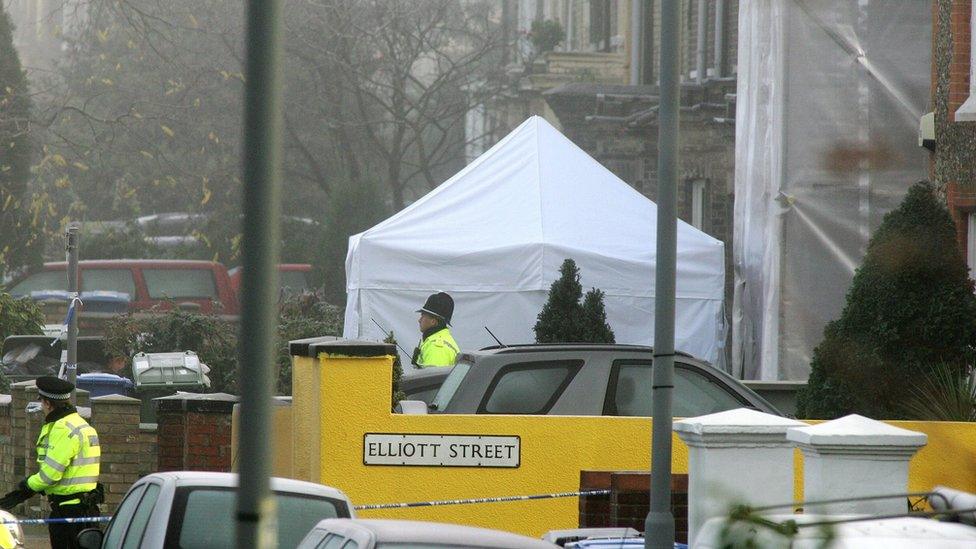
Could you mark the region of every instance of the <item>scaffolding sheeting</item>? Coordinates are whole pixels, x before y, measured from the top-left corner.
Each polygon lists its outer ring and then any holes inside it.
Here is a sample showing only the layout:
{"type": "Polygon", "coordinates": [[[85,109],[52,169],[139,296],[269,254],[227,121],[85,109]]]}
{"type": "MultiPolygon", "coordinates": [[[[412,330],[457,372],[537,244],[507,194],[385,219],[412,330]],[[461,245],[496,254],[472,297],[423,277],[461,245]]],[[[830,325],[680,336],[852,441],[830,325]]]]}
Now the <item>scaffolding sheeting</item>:
{"type": "Polygon", "coordinates": [[[918,119],[928,110],[931,75],[931,3],[870,0],[741,0],[739,8],[739,27],[735,170],[734,275],[732,366],[736,374],[748,379],[807,380],[812,350],[821,341],[825,324],[840,315],[850,281],[865,252],[869,237],[887,212],[896,207],[911,183],[927,177],[928,154],[917,146],[918,119]]]}

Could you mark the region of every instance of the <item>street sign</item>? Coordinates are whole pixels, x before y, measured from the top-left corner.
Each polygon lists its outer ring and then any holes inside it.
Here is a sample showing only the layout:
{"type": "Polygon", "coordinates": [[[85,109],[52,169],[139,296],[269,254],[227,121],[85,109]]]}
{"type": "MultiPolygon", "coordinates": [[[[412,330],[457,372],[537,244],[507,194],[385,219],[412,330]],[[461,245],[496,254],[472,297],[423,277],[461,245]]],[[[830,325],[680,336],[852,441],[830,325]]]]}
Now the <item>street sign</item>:
{"type": "Polygon", "coordinates": [[[441,435],[427,434],[366,433],[364,437],[363,454],[363,464],[368,465],[455,467],[484,467],[517,468],[520,464],[520,438],[515,436],[441,435]]]}

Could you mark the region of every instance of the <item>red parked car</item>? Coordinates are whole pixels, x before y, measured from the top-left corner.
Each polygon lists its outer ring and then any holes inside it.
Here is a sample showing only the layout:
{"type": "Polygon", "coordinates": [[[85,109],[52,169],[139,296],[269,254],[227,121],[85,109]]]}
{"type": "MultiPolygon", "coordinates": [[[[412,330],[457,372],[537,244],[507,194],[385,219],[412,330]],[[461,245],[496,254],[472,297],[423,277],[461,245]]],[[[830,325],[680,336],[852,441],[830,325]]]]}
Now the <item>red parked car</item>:
{"type": "MultiPolygon", "coordinates": [[[[313,287],[309,280],[309,277],[313,267],[309,264],[278,264],[279,282],[279,291],[285,291],[298,292],[311,291],[313,287]]],[[[242,267],[235,267],[229,270],[230,281],[235,291],[239,296],[242,272],[242,267]]]]}
{"type": "MultiPolygon", "coordinates": [[[[79,262],[80,288],[83,295],[112,294],[128,299],[127,311],[132,312],[169,309],[174,306],[206,313],[214,313],[235,319],[239,313],[239,304],[226,269],[221,263],[187,260],[87,260],[79,262]]],[[[9,291],[13,296],[43,299],[55,292],[64,291],[67,286],[66,262],[45,263],[42,269],[12,282],[9,291]]],[[[55,313],[49,322],[61,322],[55,313]]]]}

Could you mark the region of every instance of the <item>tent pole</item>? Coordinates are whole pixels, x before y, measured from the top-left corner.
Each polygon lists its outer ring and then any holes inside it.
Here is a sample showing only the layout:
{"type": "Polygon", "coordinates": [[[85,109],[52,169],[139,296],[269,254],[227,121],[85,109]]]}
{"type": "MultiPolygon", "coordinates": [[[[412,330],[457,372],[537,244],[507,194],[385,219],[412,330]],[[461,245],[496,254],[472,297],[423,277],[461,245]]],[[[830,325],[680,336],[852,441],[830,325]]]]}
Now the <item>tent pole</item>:
{"type": "Polygon", "coordinates": [[[669,549],[673,547],[675,526],[671,506],[672,404],[675,323],[676,221],[675,214],[679,127],[679,100],[680,18],[681,2],[677,0],[665,0],[661,5],[660,95],[658,137],[658,170],[655,305],[654,361],[652,369],[652,393],[653,401],[650,506],[645,522],[645,549],[669,549]]]}

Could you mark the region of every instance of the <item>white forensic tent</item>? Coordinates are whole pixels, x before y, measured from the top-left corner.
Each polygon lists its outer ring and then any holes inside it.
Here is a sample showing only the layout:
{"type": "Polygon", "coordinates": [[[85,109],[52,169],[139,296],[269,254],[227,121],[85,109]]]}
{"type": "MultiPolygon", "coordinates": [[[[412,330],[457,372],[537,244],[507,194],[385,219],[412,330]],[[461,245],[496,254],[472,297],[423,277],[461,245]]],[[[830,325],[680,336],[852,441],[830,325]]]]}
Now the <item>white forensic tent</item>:
{"type": "MultiPolygon", "coordinates": [[[[534,342],[533,327],[565,258],[573,258],[579,267],[584,292],[593,286],[604,291],[608,321],[619,343],[653,344],[657,206],[601,165],[540,117],[532,117],[461,171],[410,206],[368,230],[350,238],[346,263],[347,291],[344,338],[383,339],[383,332],[377,325],[394,332],[401,347],[410,351],[420,339],[416,311],[433,291],[447,291],[455,300],[452,331],[461,348],[471,350],[495,344],[485,326],[507,344],[534,342]]],[[[715,363],[723,344],[724,244],[683,222],[678,221],[676,348],[715,363]]]]}

